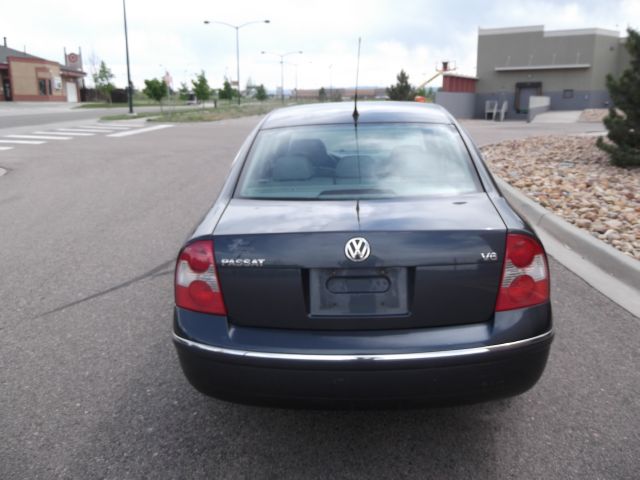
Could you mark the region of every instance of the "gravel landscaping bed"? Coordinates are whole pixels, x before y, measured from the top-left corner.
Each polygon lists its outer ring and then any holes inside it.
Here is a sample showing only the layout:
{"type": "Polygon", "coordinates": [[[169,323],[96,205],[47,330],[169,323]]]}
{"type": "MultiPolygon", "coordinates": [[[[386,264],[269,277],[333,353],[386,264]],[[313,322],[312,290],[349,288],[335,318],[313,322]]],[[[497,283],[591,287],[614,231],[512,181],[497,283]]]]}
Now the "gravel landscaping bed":
{"type": "Polygon", "coordinates": [[[549,210],[634,258],[640,260],[640,168],[624,169],[610,165],[606,154],[597,148],[593,137],[562,136],[549,136],[502,142],[482,148],[485,159],[493,172],[549,210]]]}
{"type": "Polygon", "coordinates": [[[609,111],[608,109],[585,109],[581,114],[579,118],[579,122],[596,122],[601,124],[604,118],[608,115],[609,111]]]}

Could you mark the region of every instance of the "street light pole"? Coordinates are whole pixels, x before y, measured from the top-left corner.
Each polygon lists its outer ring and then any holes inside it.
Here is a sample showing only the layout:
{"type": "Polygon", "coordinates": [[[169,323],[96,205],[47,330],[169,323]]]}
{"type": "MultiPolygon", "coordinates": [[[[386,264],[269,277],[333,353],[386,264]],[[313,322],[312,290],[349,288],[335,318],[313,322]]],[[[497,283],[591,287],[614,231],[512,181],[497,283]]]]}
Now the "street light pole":
{"type": "Polygon", "coordinates": [[[128,94],[128,99],[129,113],[133,115],[132,87],[130,71],[130,62],[129,55],[128,36],[127,21],[126,10],[126,5],[125,0],[123,0],[124,29],[125,35],[126,58],[128,86],[127,90],[128,94]]]}
{"type": "Polygon", "coordinates": [[[268,54],[275,55],[280,57],[281,75],[281,100],[284,105],[284,57],[289,55],[296,54],[302,54],[302,51],[293,51],[282,54],[272,52],[262,51],[261,54],[268,54]]]}
{"type": "MultiPolygon", "coordinates": [[[[290,64],[288,65],[292,65],[295,69],[295,93],[296,91],[295,97],[295,101],[298,102],[298,68],[300,65],[300,63],[294,63],[284,62],[290,64]]],[[[311,61],[307,61],[309,62],[302,62],[308,64],[312,64],[313,62],[311,61]]]]}
{"type": "Polygon", "coordinates": [[[332,74],[332,70],[333,64],[332,64],[327,68],[329,68],[330,84],[330,95],[329,93],[330,100],[328,101],[332,101],[333,97],[333,91],[332,74]]]}
{"type": "Polygon", "coordinates": [[[236,27],[236,59],[237,75],[238,87],[237,85],[238,91],[238,95],[237,102],[239,106],[241,103],[241,94],[240,75],[239,52],[239,27],[236,27]]]}
{"type": "Polygon", "coordinates": [[[284,63],[283,58],[282,56],[280,61],[281,71],[281,100],[283,104],[285,103],[284,94],[284,63]]]}
{"type": "Polygon", "coordinates": [[[215,21],[205,20],[203,24],[218,24],[222,25],[227,26],[236,30],[236,61],[238,96],[238,106],[241,102],[240,69],[239,40],[239,32],[240,28],[244,27],[251,24],[262,23],[270,23],[270,20],[266,20],[256,21],[252,21],[239,25],[235,25],[224,22],[219,21],[215,21]]]}

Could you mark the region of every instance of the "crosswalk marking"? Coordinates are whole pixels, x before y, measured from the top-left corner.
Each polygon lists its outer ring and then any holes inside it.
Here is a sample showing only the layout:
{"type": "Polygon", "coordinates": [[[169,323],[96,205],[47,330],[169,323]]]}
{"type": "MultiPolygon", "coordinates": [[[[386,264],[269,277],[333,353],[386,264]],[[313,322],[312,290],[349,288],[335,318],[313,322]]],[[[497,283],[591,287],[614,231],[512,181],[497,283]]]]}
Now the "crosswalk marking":
{"type": "Polygon", "coordinates": [[[111,128],[111,127],[125,129],[134,128],[138,128],[142,126],[142,124],[133,124],[129,125],[119,124],[114,124],[108,123],[110,124],[98,124],[106,127],[108,127],[107,126],[111,128]]]}
{"type": "Polygon", "coordinates": [[[0,143],[22,144],[26,144],[37,145],[45,143],[44,141],[21,140],[4,140],[0,139],[0,143]]]}
{"type": "Polygon", "coordinates": [[[56,136],[33,135],[29,134],[28,135],[14,134],[6,135],[5,138],[29,139],[34,140],[71,140],[72,137],[56,136]]]}
{"type": "Polygon", "coordinates": [[[88,129],[97,129],[101,130],[110,131],[127,130],[131,128],[135,128],[137,127],[111,126],[94,125],[92,126],[89,125],[85,126],[81,126],[77,128],[88,129]]]}
{"type": "Polygon", "coordinates": [[[69,132],[88,133],[104,133],[104,130],[95,129],[79,128],[75,127],[71,128],[59,128],[55,130],[60,131],[69,132]]]}
{"type": "Polygon", "coordinates": [[[62,136],[93,136],[96,134],[94,133],[72,132],[54,132],[39,131],[33,133],[36,134],[51,135],[62,136]]]}
{"type": "Polygon", "coordinates": [[[48,131],[44,130],[27,133],[11,134],[0,137],[0,151],[12,150],[15,145],[38,145],[45,144],[50,140],[54,141],[71,140],[76,137],[83,137],[94,136],[100,134],[111,137],[122,137],[164,129],[175,126],[171,124],[164,124],[147,127],[143,127],[143,124],[128,125],[118,124],[92,124],[76,126],[63,127],[48,131]]]}
{"type": "Polygon", "coordinates": [[[172,127],[175,125],[169,124],[163,124],[159,125],[145,128],[140,128],[136,130],[125,131],[111,134],[107,135],[109,137],[121,137],[139,134],[172,127]]]}

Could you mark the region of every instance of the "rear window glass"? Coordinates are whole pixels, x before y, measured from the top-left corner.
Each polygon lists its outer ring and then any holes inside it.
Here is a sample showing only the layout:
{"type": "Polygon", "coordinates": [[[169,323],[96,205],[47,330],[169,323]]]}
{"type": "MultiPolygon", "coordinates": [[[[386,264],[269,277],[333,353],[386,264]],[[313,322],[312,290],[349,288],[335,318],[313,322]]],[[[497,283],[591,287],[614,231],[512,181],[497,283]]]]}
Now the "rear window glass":
{"type": "Polygon", "coordinates": [[[294,127],[260,131],[255,141],[244,168],[236,193],[236,197],[262,199],[345,199],[453,195],[481,191],[480,186],[468,153],[457,130],[452,125],[432,124],[359,124],[357,130],[353,124],[294,127]]]}

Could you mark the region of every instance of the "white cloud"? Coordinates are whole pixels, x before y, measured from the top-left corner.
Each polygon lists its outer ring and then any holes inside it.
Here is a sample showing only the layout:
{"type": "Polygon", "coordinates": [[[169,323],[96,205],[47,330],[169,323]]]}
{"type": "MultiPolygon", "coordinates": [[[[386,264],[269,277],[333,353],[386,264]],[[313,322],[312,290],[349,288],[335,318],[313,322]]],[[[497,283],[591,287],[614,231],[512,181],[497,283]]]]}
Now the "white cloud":
{"type": "MultiPolygon", "coordinates": [[[[259,54],[263,50],[282,52],[303,49],[304,55],[288,57],[285,66],[285,87],[293,87],[296,71],[300,88],[351,86],[355,80],[355,62],[358,35],[363,38],[360,78],[361,84],[385,86],[393,83],[401,67],[409,73],[412,83],[418,84],[434,72],[436,64],[442,60],[454,61],[462,73],[475,74],[477,28],[542,24],[551,29],[598,27],[624,30],[627,25],[640,27],[640,2],[633,0],[596,1],[502,0],[460,0],[436,1],[406,0],[400,4],[389,0],[347,2],[334,0],[299,2],[279,0],[214,3],[204,0],[183,0],[177,4],[147,0],[127,0],[132,76],[136,86],[142,85],[143,79],[162,75],[167,68],[177,84],[204,69],[213,85],[220,85],[225,75],[235,77],[235,31],[223,25],[203,25],[204,19],[238,23],[269,18],[272,23],[251,25],[240,30],[241,78],[243,83],[249,77],[273,90],[280,82],[280,67],[278,58],[259,54]]],[[[3,19],[7,19],[0,36],[7,35],[10,46],[50,59],[61,61],[64,46],[71,51],[81,45],[86,62],[91,53],[104,60],[116,75],[116,83],[122,86],[126,83],[126,71],[121,3],[117,1],[99,4],[69,0],[50,2],[24,0],[20,2],[9,2],[3,6],[3,19]]]]}

